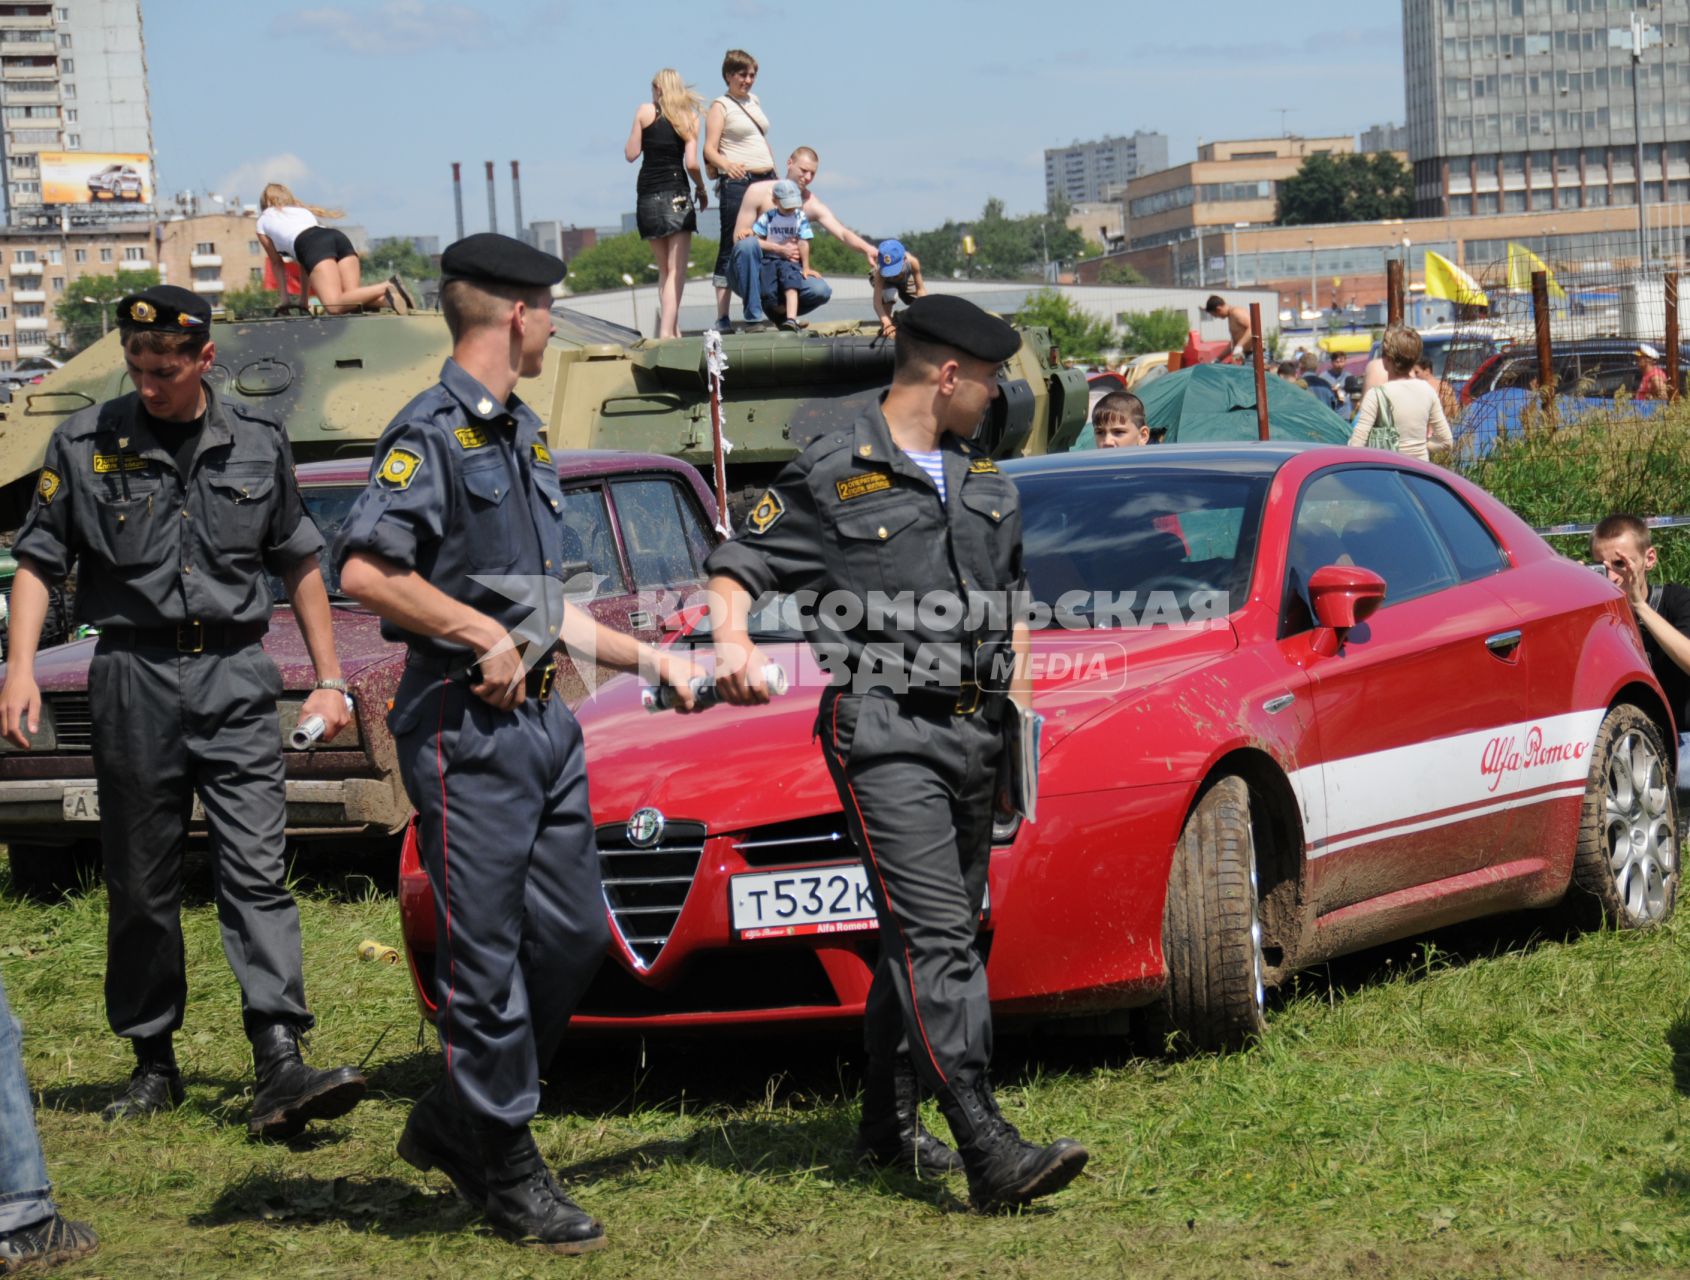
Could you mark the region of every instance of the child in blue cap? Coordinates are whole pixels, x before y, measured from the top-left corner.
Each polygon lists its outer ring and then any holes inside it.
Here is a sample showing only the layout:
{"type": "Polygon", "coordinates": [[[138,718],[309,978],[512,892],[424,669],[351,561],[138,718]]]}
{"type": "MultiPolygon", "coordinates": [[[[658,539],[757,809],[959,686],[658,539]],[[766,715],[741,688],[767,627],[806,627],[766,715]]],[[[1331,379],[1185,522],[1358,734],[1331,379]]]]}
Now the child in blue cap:
{"type": "Polygon", "coordinates": [[[784,295],[785,317],[781,322],[782,329],[798,330],[804,327],[797,318],[799,288],[810,271],[809,254],[813,233],[808,219],[802,210],[803,194],[795,181],[783,179],[775,183],[772,194],[774,204],[756,219],[752,229],[763,251],[764,279],[784,295]],[[788,256],[785,246],[797,244],[798,254],[796,260],[788,256]]]}
{"type": "Polygon", "coordinates": [[[898,239],[887,239],[878,244],[871,287],[871,295],[883,336],[892,337],[896,331],[893,319],[893,309],[898,300],[907,305],[926,293],[919,260],[909,253],[898,239]]]}

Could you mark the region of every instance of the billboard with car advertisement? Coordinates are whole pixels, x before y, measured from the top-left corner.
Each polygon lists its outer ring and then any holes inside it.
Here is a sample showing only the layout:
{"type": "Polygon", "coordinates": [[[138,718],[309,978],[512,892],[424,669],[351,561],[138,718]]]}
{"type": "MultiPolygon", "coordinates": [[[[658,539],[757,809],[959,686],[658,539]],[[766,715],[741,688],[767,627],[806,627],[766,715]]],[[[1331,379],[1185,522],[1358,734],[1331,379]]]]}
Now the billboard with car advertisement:
{"type": "Polygon", "coordinates": [[[42,200],[47,205],[110,203],[150,205],[153,199],[152,160],[144,154],[77,152],[43,152],[39,154],[42,200]]]}

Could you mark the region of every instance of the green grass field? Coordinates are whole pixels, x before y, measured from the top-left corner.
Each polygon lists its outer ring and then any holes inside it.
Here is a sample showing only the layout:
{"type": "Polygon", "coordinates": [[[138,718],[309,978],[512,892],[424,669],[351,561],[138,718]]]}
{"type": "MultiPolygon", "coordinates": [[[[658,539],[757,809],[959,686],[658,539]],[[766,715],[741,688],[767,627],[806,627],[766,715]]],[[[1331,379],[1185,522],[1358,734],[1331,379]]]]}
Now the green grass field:
{"type": "Polygon", "coordinates": [[[102,1011],[103,891],[44,907],[0,896],[0,971],[21,1022],[51,1171],[66,1211],[93,1220],[105,1241],[101,1255],[65,1273],[80,1276],[522,1276],[571,1272],[605,1277],[968,1276],[1573,1276],[1690,1273],[1690,972],[1684,923],[1651,936],[1565,935],[1541,917],[1513,917],[1382,950],[1306,976],[1277,1011],[1267,1043],[1244,1055],[1166,1063],[1135,1059],[1108,1040],[1002,1035],[998,1071],[1005,1108],[1031,1136],[1075,1135],[1093,1151],[1087,1175],[1043,1210],[988,1220],[961,1210],[962,1182],[937,1187],[859,1172],[850,1161],[857,1069],[849,1042],[781,1039],[573,1044],[535,1129],[542,1149],[609,1229],[612,1247],[583,1259],[537,1257],[489,1235],[442,1181],[418,1175],[392,1153],[408,1105],[436,1071],[402,970],[357,959],[361,939],[399,940],[394,900],[358,879],[303,884],[307,984],[320,1024],[309,1053],[319,1065],[368,1059],[373,1093],[355,1113],[285,1147],[245,1140],[251,1070],[201,865],[195,872],[187,923],[192,1003],[180,1044],[189,1102],[170,1116],[110,1128],[96,1113],[129,1072],[127,1049],[107,1032],[102,1011]]]}

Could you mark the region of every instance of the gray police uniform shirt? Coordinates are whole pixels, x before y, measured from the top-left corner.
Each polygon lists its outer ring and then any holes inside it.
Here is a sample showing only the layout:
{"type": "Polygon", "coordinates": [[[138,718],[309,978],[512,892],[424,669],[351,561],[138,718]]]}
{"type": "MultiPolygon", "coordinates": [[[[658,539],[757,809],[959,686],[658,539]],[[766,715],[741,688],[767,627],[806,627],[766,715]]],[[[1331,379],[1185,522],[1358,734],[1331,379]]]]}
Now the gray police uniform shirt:
{"type": "MultiPolygon", "coordinates": [[[[453,359],[445,360],[438,383],[413,399],[390,424],[378,445],[369,485],[347,515],[333,552],[338,566],[353,552],[365,552],[412,570],[450,597],[492,617],[523,642],[548,646],[557,642],[563,607],[562,496],[555,461],[543,440],[543,421],[514,394],[502,403],[453,359]]],[[[470,652],[383,621],[382,635],[437,658],[471,661],[470,652]]]]}
{"type": "Polygon", "coordinates": [[[810,641],[825,670],[854,672],[859,692],[876,685],[901,693],[900,677],[911,687],[953,689],[984,676],[999,691],[1008,683],[987,670],[986,656],[1007,653],[1014,620],[1026,603],[1019,500],[1015,487],[990,457],[955,435],[945,435],[941,448],[947,498],[942,502],[930,477],[893,442],[879,402],[868,407],[848,430],[820,437],[784,469],[753,509],[743,529],[709,556],[706,570],[734,577],[752,593],[813,593],[816,618],[810,641]]]}
{"type": "Polygon", "coordinates": [[[213,626],[267,621],[274,605],[268,574],[282,574],[322,549],[323,539],[301,502],[287,437],[279,423],[243,404],[222,401],[207,384],[205,414],[187,476],[178,470],[173,453],[154,434],[135,393],[72,414],[51,436],[31,509],[12,549],[55,581],[77,566],[76,618],[95,626],[157,627],[196,622],[213,626]]]}

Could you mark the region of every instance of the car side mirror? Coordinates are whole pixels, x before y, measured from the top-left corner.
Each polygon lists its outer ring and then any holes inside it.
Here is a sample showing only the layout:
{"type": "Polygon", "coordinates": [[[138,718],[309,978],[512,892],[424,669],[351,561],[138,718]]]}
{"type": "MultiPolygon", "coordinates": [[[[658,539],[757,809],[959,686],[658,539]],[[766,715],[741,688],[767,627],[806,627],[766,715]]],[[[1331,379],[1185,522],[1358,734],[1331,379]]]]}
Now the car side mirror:
{"type": "Polygon", "coordinates": [[[1324,657],[1333,656],[1340,651],[1349,632],[1369,617],[1385,599],[1387,587],[1384,579],[1373,571],[1356,566],[1328,565],[1314,571],[1309,580],[1308,588],[1314,614],[1319,625],[1311,640],[1315,652],[1324,657]]]}

